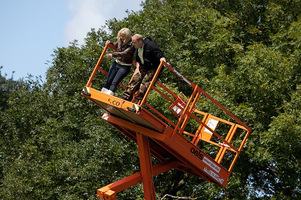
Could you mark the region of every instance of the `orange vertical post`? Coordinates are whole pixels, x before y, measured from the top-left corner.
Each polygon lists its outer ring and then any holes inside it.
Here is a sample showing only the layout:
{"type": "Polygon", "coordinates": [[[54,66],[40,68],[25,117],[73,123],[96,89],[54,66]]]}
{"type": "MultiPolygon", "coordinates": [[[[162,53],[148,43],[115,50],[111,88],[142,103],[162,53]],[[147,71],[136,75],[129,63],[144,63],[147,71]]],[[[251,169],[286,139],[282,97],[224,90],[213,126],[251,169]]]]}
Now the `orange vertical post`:
{"type": "Polygon", "coordinates": [[[136,133],[137,137],[138,151],[139,155],[141,172],[143,185],[144,193],[144,199],[147,200],[156,200],[155,190],[154,188],[152,176],[152,167],[150,149],[149,144],[147,138],[147,136],[145,136],[139,133],[136,133]]]}
{"type": "Polygon", "coordinates": [[[86,85],[86,87],[91,87],[92,85],[92,81],[95,75],[102,60],[107,50],[109,45],[106,45],[104,49],[101,54],[101,56],[100,56],[96,65],[86,85]]]}

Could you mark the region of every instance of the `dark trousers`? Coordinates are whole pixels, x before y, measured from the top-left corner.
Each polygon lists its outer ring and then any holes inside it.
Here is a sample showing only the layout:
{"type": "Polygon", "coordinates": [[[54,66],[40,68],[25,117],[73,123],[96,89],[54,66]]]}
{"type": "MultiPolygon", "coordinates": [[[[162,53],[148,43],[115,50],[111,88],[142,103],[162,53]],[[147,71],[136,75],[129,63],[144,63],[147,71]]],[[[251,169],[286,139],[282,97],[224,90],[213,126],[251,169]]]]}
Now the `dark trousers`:
{"type": "Polygon", "coordinates": [[[130,71],[131,66],[129,66],[119,65],[118,63],[114,62],[110,68],[108,74],[108,76],[106,82],[104,86],[104,88],[108,89],[114,92],[117,90],[117,87],[120,82],[127,76],[130,71]]]}

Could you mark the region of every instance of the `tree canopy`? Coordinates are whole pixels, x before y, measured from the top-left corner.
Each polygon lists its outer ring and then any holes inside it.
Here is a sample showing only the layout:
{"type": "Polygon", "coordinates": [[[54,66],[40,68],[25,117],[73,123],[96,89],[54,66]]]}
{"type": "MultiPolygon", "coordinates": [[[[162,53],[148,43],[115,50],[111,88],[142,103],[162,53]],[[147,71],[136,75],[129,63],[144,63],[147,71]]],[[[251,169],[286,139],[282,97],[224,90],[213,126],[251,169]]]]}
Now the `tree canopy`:
{"type": "MultiPolygon", "coordinates": [[[[38,78],[31,77],[16,81],[0,74],[0,185],[0,195],[2,199],[97,199],[96,190],[101,187],[139,171],[139,162],[136,145],[101,119],[102,111],[79,94],[90,76],[107,39],[114,41],[119,30],[124,27],[128,27],[132,33],[138,33],[155,41],[163,51],[168,62],[189,80],[198,85],[238,117],[253,130],[231,174],[227,188],[220,187],[179,171],[171,171],[158,176],[155,183],[157,197],[161,198],[166,194],[182,197],[202,199],[301,199],[301,97],[301,14],[301,5],[299,0],[267,1],[257,0],[253,1],[247,0],[226,1],[192,0],[175,1],[169,0],[144,0],[140,11],[136,12],[128,11],[128,16],[121,20],[114,19],[107,20],[107,29],[92,30],[87,34],[84,45],[79,46],[75,40],[69,46],[56,48],[53,53],[53,60],[48,70],[45,84],[38,78]]],[[[140,184],[118,194],[118,199],[143,199],[143,190],[140,184]]],[[[101,88],[106,78],[99,73],[93,86],[101,88]]],[[[164,74],[161,78],[173,83],[177,83],[173,76],[164,74]]],[[[106,58],[102,64],[103,68],[108,69],[112,61],[106,58]]],[[[177,88],[185,87],[178,83],[177,88]]],[[[117,94],[123,91],[120,87],[117,94]]],[[[124,82],[130,79],[129,75],[124,82]]]]}

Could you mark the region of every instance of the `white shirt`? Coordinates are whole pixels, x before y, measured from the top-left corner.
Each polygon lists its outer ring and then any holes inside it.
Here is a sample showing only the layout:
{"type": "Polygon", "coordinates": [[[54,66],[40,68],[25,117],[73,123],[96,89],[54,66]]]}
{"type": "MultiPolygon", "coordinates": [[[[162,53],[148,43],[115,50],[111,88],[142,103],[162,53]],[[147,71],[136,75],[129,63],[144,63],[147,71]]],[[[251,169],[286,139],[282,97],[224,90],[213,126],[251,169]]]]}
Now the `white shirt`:
{"type": "Polygon", "coordinates": [[[143,54],[144,46],[140,47],[142,48],[138,48],[138,55],[140,59],[142,64],[144,64],[143,54]]]}

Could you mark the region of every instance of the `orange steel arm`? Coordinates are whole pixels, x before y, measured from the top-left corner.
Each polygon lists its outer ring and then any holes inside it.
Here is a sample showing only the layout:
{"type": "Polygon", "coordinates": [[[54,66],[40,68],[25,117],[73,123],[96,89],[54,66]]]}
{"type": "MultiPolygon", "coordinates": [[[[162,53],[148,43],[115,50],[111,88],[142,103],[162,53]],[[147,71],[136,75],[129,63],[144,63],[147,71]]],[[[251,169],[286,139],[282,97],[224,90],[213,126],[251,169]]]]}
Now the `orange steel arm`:
{"type": "MultiPolygon", "coordinates": [[[[101,188],[97,190],[97,195],[98,197],[103,199],[107,199],[111,196],[117,195],[115,194],[137,184],[142,182],[142,177],[141,172],[139,172],[134,174],[120,180],[101,188]]],[[[153,172],[152,176],[156,176],[169,170],[181,166],[181,163],[178,161],[167,161],[160,163],[153,166],[153,172]]]]}

